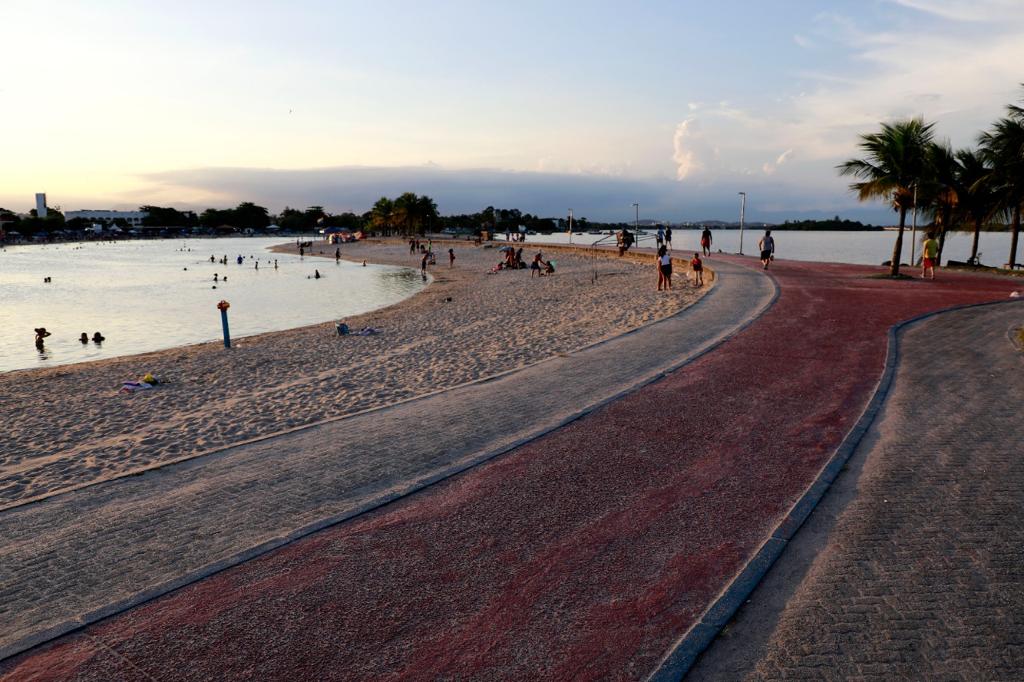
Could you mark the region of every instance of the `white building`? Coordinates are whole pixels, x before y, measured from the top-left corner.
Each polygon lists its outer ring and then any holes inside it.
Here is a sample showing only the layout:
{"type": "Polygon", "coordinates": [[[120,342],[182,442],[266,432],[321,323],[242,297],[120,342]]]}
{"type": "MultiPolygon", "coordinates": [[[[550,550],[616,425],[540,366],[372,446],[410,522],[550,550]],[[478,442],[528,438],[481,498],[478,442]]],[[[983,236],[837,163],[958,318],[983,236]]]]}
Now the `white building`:
{"type": "Polygon", "coordinates": [[[93,210],[81,210],[77,211],[69,211],[65,212],[65,219],[69,221],[76,218],[82,218],[89,221],[113,222],[116,219],[122,219],[132,226],[140,226],[144,218],[148,217],[148,212],[142,211],[93,210]]]}

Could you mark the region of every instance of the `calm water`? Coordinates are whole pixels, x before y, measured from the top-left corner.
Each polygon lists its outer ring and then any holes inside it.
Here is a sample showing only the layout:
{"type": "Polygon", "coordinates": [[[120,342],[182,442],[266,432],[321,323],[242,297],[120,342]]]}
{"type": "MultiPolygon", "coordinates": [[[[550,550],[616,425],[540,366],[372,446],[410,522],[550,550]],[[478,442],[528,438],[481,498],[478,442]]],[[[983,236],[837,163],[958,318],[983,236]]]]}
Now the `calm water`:
{"type": "MultiPolygon", "coordinates": [[[[896,231],[850,232],[793,231],[774,231],[778,258],[832,262],[840,262],[877,265],[891,257],[896,231]]],[[[1008,262],[1010,239],[1010,232],[982,232],[979,241],[982,262],[989,265],[999,265],[1008,262]]],[[[947,235],[943,258],[964,261],[970,256],[972,233],[951,233],[947,235]]],[[[739,252],[740,230],[713,230],[713,249],[733,253],[739,252]]],[[[700,230],[673,230],[673,249],[698,251],[700,230]]],[[[750,255],[757,255],[757,242],[763,234],[763,229],[749,229],[744,231],[743,252],[750,255]]],[[[566,243],[568,239],[565,233],[531,236],[528,240],[539,243],[566,243]]],[[[588,245],[604,236],[584,234],[573,236],[572,243],[588,245]]],[[[908,228],[904,238],[903,262],[910,262],[910,232],[908,228]]],[[[654,246],[653,230],[650,237],[641,241],[641,246],[654,246]]],[[[919,256],[922,233],[918,230],[918,242],[914,252],[919,256]]],[[[601,243],[614,244],[614,236],[601,243]]]]}
{"type": "MultiPolygon", "coordinates": [[[[222,338],[220,316],[215,304],[224,298],[230,302],[229,318],[232,338],[342,318],[396,303],[424,287],[417,270],[387,266],[367,266],[324,259],[271,253],[265,248],[282,242],[282,238],[265,238],[167,240],[105,243],[16,246],[0,250],[0,371],[71,363],[156,350],[222,338]],[[35,327],[46,327],[53,335],[46,339],[44,352],[38,352],[33,343],[35,327]],[[102,345],[80,343],[78,337],[83,330],[91,336],[98,329],[107,339],[102,345]],[[228,265],[209,262],[210,255],[229,257],[228,265]],[[229,279],[212,289],[214,272],[229,279]],[[323,276],[320,280],[308,279],[317,268],[323,276]],[[242,265],[235,264],[237,255],[245,257],[242,265]],[[52,284],[42,283],[45,276],[52,277],[52,284]]],[[[334,247],[323,246],[324,253],[332,253],[334,247]]]]}

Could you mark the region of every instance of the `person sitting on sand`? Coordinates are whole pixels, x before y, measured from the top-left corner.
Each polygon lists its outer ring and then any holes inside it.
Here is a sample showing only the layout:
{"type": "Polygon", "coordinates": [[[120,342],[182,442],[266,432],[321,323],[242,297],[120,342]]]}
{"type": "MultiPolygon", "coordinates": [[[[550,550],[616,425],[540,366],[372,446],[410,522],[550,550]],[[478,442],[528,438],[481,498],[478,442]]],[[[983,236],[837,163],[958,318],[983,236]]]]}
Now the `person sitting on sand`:
{"type": "Polygon", "coordinates": [[[92,337],[92,341],[97,344],[102,343],[106,338],[97,330],[92,337]]]}
{"type": "Polygon", "coordinates": [[[699,253],[694,253],[694,257],[690,262],[691,268],[694,274],[694,286],[703,286],[703,264],[699,253]]]}
{"type": "Polygon", "coordinates": [[[554,274],[555,270],[555,264],[553,260],[550,260],[545,263],[546,266],[543,274],[549,275],[554,274]]]}
{"type": "Polygon", "coordinates": [[[82,332],[79,338],[79,339],[82,344],[86,344],[89,342],[89,338],[86,332],[82,332]]]}
{"type": "Polygon", "coordinates": [[[42,350],[44,346],[44,339],[52,334],[46,330],[45,327],[34,328],[35,334],[35,345],[37,349],[42,350]]]}
{"type": "Polygon", "coordinates": [[[314,279],[319,279],[321,278],[321,274],[319,273],[318,269],[315,269],[314,275],[314,279]]]}

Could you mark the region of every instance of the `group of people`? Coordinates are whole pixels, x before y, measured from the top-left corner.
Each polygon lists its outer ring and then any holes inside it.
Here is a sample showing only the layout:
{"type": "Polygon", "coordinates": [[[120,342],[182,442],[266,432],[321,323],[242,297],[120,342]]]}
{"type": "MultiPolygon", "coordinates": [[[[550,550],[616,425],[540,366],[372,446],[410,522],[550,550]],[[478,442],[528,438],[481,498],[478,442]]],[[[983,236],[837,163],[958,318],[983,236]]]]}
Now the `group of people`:
{"type": "MultiPolygon", "coordinates": [[[[40,351],[44,349],[44,340],[53,335],[44,327],[34,328],[35,336],[35,346],[40,351]]],[[[96,344],[101,344],[106,338],[97,330],[90,340],[96,344]]],[[[86,332],[82,332],[78,340],[84,345],[89,343],[90,339],[86,332]]]]}

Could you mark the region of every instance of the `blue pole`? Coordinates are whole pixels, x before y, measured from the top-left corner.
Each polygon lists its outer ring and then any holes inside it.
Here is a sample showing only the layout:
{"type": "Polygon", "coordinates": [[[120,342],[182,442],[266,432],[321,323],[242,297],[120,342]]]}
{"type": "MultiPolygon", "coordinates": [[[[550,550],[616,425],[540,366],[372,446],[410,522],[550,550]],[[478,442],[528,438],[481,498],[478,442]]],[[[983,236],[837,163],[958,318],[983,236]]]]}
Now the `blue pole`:
{"type": "Polygon", "coordinates": [[[228,319],[227,312],[226,308],[222,308],[220,312],[221,312],[221,317],[223,330],[224,344],[224,348],[230,348],[231,346],[229,331],[228,319]]]}

